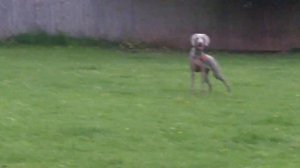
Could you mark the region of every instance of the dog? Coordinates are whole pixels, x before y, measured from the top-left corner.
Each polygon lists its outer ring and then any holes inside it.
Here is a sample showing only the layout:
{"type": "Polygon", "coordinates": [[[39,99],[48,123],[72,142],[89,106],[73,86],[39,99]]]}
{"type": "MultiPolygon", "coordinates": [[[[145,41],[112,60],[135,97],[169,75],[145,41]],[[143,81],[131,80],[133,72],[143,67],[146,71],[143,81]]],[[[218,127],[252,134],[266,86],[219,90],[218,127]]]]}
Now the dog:
{"type": "Polygon", "coordinates": [[[210,38],[205,34],[201,34],[197,33],[191,36],[190,40],[192,47],[190,50],[189,56],[191,75],[191,88],[193,93],[194,91],[195,75],[196,71],[201,73],[201,91],[203,92],[205,89],[205,84],[207,84],[209,88],[209,92],[213,91],[212,90],[212,85],[210,81],[208,75],[211,70],[215,78],[221,81],[225,86],[228,92],[231,92],[231,89],[228,83],[225,79],[217,62],[215,58],[205,53],[204,54],[204,49],[209,46],[210,42],[210,38]]]}

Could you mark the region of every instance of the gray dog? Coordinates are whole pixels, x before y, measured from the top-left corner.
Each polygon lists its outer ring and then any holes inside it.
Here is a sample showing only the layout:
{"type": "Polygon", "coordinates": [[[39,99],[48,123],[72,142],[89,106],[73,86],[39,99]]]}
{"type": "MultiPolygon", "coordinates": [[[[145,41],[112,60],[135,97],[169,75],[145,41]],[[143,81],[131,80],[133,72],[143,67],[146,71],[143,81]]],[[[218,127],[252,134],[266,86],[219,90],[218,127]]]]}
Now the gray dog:
{"type": "Polygon", "coordinates": [[[209,80],[208,75],[210,71],[212,71],[216,79],[222,81],[226,88],[229,93],[231,91],[230,87],[227,82],[223,76],[221,72],[220,67],[214,57],[211,56],[204,53],[204,49],[209,45],[210,41],[209,37],[205,34],[193,34],[191,37],[191,41],[192,47],[190,51],[189,58],[190,62],[191,76],[192,84],[191,86],[193,93],[194,91],[195,72],[201,72],[201,75],[202,85],[201,91],[205,91],[204,87],[205,82],[207,84],[209,88],[209,92],[213,91],[212,90],[212,86],[209,80]]]}

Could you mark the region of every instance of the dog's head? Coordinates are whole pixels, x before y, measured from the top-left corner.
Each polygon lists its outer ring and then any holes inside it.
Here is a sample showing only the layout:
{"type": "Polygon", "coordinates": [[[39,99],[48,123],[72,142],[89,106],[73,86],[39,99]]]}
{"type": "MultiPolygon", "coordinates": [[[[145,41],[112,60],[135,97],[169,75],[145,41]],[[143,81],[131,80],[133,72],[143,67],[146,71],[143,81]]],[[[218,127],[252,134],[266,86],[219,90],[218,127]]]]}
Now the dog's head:
{"type": "Polygon", "coordinates": [[[190,41],[191,39],[191,45],[194,47],[196,47],[201,50],[204,50],[204,48],[209,46],[210,42],[210,38],[205,34],[201,34],[197,33],[192,35],[190,41]]]}

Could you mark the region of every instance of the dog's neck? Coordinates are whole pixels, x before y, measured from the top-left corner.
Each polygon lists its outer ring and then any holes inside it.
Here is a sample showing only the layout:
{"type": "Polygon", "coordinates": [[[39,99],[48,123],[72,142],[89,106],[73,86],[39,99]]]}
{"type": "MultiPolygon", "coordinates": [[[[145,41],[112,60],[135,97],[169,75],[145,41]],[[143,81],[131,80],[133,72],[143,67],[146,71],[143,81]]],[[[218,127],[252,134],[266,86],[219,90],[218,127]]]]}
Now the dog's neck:
{"type": "Polygon", "coordinates": [[[204,50],[201,50],[196,47],[193,48],[195,48],[196,56],[201,56],[205,55],[204,50]]]}

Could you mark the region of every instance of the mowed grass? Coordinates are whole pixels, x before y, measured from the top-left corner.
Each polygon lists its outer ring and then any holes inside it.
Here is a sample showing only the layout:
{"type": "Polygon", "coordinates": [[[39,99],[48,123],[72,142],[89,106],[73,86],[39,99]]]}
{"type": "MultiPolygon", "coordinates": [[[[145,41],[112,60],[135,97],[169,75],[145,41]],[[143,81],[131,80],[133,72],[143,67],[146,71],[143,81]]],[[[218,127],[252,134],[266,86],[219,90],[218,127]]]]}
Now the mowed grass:
{"type": "Polygon", "coordinates": [[[198,75],[195,95],[190,93],[190,76],[186,52],[164,51],[148,51],[128,52],[115,49],[104,49],[89,47],[49,47],[18,46],[16,47],[0,47],[0,167],[11,168],[114,168],[221,168],[300,168],[300,70],[300,54],[246,54],[214,53],[232,87],[232,94],[227,94],[222,84],[211,77],[214,89],[212,94],[200,95],[200,80],[198,75]]]}

